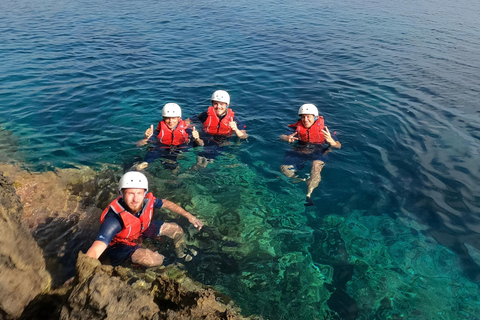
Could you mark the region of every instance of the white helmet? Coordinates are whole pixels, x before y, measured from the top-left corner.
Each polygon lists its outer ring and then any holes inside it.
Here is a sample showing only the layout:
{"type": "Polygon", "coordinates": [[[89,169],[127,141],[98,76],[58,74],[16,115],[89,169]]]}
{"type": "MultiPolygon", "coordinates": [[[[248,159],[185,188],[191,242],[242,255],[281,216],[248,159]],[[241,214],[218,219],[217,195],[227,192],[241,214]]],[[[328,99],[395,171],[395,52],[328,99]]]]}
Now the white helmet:
{"type": "Polygon", "coordinates": [[[162,110],[162,116],[165,117],[181,117],[181,109],[179,105],[175,103],[168,103],[166,104],[165,104],[162,110]]]}
{"type": "Polygon", "coordinates": [[[318,110],[316,106],[312,104],[303,104],[299,109],[298,114],[299,116],[304,115],[311,115],[318,116],[318,110]]]}
{"type": "Polygon", "coordinates": [[[120,180],[118,189],[120,191],[125,188],[138,188],[148,190],[148,181],[146,177],[143,173],[135,171],[132,171],[125,173],[120,180]]]}
{"type": "Polygon", "coordinates": [[[230,97],[228,93],[226,91],[222,90],[216,90],[212,95],[211,100],[213,101],[217,101],[227,103],[227,107],[230,103],[230,97]]]}

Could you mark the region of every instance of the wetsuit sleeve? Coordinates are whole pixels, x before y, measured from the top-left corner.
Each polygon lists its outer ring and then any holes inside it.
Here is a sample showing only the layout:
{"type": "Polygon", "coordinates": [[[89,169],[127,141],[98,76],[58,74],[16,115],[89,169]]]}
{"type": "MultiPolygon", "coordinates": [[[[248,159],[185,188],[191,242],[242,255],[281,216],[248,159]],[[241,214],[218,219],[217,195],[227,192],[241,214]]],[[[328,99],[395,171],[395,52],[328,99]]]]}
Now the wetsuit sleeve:
{"type": "Polygon", "coordinates": [[[101,241],[108,245],[112,240],[114,236],[122,230],[122,225],[120,221],[120,219],[111,209],[107,214],[98,234],[96,240],[101,241]]]}
{"type": "Polygon", "coordinates": [[[338,140],[337,136],[333,133],[331,133],[331,136],[334,141],[338,141],[338,140]]]}
{"type": "Polygon", "coordinates": [[[238,129],[241,130],[246,130],[246,127],[242,121],[236,116],[234,116],[233,121],[235,121],[237,124],[238,129]]]}
{"type": "Polygon", "coordinates": [[[199,115],[197,117],[200,123],[201,122],[202,124],[207,120],[208,116],[207,112],[204,112],[199,115]]]}
{"type": "Polygon", "coordinates": [[[157,208],[161,208],[163,205],[163,200],[158,198],[156,198],[154,203],[154,207],[157,208]]]}

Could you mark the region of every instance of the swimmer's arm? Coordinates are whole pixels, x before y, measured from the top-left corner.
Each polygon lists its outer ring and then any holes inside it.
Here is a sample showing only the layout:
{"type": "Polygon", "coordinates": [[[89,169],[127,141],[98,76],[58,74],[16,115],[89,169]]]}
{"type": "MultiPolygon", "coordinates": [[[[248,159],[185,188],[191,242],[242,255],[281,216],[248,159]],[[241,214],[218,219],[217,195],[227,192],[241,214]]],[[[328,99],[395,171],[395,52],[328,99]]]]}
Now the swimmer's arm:
{"type": "Polygon", "coordinates": [[[333,144],[329,143],[332,148],[335,148],[340,149],[341,147],[341,143],[338,141],[332,141],[334,142],[333,144]]]}
{"type": "Polygon", "coordinates": [[[246,130],[238,130],[238,128],[235,132],[235,134],[236,134],[238,138],[243,139],[247,139],[248,137],[248,133],[247,135],[246,130]]]}
{"type": "Polygon", "coordinates": [[[295,130],[295,132],[289,135],[286,135],[286,134],[279,136],[280,140],[286,141],[290,143],[295,142],[293,141],[299,140],[298,137],[296,137],[298,133],[295,130]]]}
{"type": "MultiPolygon", "coordinates": [[[[143,145],[147,144],[148,140],[154,135],[153,125],[151,125],[145,132],[145,137],[141,140],[138,141],[136,145],[137,145],[137,147],[143,146],[143,145]]],[[[158,136],[158,132],[154,132],[157,133],[158,136]]]]}
{"type": "Polygon", "coordinates": [[[162,207],[167,209],[180,215],[188,219],[190,223],[194,225],[194,227],[198,229],[199,231],[203,227],[204,223],[189,212],[183,209],[183,208],[176,204],[168,200],[164,199],[162,199],[163,203],[162,207]]]}
{"type": "Polygon", "coordinates": [[[98,259],[101,255],[106,249],[116,234],[122,230],[122,226],[117,215],[110,210],[105,217],[105,219],[100,228],[100,230],[97,235],[97,238],[87,252],[86,255],[93,258],[98,259]]]}
{"type": "Polygon", "coordinates": [[[248,134],[247,134],[245,129],[246,127],[240,119],[236,116],[234,116],[233,121],[229,124],[233,131],[234,131],[238,138],[242,139],[246,139],[248,138],[248,134]],[[243,128],[243,130],[241,129],[238,128],[243,128]]]}
{"type": "Polygon", "coordinates": [[[184,120],[187,126],[196,125],[196,124],[203,123],[207,118],[208,117],[206,112],[200,114],[184,120]]]}
{"type": "Polygon", "coordinates": [[[327,126],[325,126],[324,130],[323,128],[324,137],[327,143],[329,143],[332,148],[335,148],[340,149],[341,147],[341,143],[333,138],[327,126]]]}
{"type": "Polygon", "coordinates": [[[247,139],[248,137],[248,133],[247,135],[246,130],[242,130],[238,129],[237,122],[235,121],[231,121],[229,124],[229,125],[233,132],[234,131],[238,138],[243,139],[247,139]]]}
{"type": "Polygon", "coordinates": [[[92,258],[97,259],[101,256],[101,254],[105,251],[108,246],[107,244],[106,244],[102,241],[96,240],[89,249],[86,253],[86,255],[92,258]]]}

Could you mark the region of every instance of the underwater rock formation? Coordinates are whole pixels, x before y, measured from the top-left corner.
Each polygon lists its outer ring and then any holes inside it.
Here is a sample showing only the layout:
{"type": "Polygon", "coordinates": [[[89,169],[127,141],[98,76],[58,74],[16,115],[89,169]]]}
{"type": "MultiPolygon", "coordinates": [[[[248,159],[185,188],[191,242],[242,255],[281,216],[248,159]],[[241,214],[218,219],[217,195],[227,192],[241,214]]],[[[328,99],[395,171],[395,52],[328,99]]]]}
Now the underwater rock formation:
{"type": "Polygon", "coordinates": [[[344,242],[350,264],[353,268],[353,274],[346,287],[347,293],[355,300],[359,307],[359,317],[364,320],[374,316],[377,319],[476,319],[480,318],[480,310],[478,306],[479,288],[462,275],[458,257],[449,249],[436,243],[436,241],[425,233],[421,232],[424,228],[415,222],[404,219],[392,219],[389,215],[373,216],[361,211],[354,211],[344,217],[331,215],[324,219],[325,227],[339,230],[344,242]]]}
{"type": "Polygon", "coordinates": [[[24,309],[36,296],[49,290],[51,280],[49,275],[46,270],[45,262],[43,258],[42,251],[36,243],[28,231],[22,226],[20,221],[23,208],[20,199],[16,193],[12,182],[0,172],[0,291],[0,319],[15,319],[21,316],[24,309]]]}
{"type": "MultiPolygon", "coordinates": [[[[324,286],[331,281],[329,266],[318,267],[313,263],[309,250],[313,238],[312,229],[307,226],[308,219],[303,205],[304,195],[301,190],[295,191],[289,190],[283,195],[269,189],[264,178],[251,167],[241,163],[234,157],[218,158],[206,168],[197,172],[185,171],[178,176],[178,184],[173,188],[169,188],[171,195],[170,199],[180,204],[207,223],[200,233],[186,224],[182,225],[189,235],[189,243],[199,249],[199,256],[190,264],[186,265],[187,270],[197,280],[209,285],[213,285],[222,292],[229,295],[240,304],[245,314],[260,314],[270,319],[306,319],[325,318],[330,311],[327,305],[331,292],[324,286]]],[[[159,175],[151,167],[148,177],[152,188],[162,191],[166,190],[162,182],[152,177],[159,175]]]]}

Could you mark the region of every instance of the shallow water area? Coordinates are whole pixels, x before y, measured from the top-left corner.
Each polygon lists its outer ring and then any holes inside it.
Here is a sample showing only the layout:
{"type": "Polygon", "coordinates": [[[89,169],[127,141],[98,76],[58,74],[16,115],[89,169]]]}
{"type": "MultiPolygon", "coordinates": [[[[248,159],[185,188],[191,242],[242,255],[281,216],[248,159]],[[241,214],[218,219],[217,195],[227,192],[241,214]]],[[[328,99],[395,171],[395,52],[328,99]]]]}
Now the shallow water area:
{"type": "MultiPolygon", "coordinates": [[[[166,171],[158,161],[146,169],[153,191],[190,209],[209,225],[205,232],[196,232],[180,221],[202,254],[186,269],[198,280],[214,286],[233,297],[247,314],[259,314],[268,319],[390,319],[480,319],[478,283],[480,272],[479,219],[480,195],[480,111],[479,107],[480,69],[477,56],[480,48],[479,6],[471,0],[409,3],[349,0],[345,2],[315,1],[203,2],[95,1],[6,1],[0,2],[0,162],[20,163],[33,172],[88,166],[100,171],[104,165],[127,169],[144,158],[147,148],[134,146],[148,126],[159,122],[163,103],[178,102],[186,119],[207,110],[211,94],[217,89],[227,90],[232,96],[231,107],[247,126],[248,141],[234,140],[215,161],[199,171],[193,169],[199,149],[192,149],[181,156],[179,172],[166,171]],[[286,151],[293,147],[277,138],[288,131],[287,124],[296,122],[298,107],[304,103],[316,103],[330,131],[336,131],[343,148],[330,153],[318,188],[313,192],[314,207],[304,207],[305,183],[296,184],[281,175],[279,168],[286,151]]],[[[101,207],[107,200],[95,202],[101,207]]]]}

